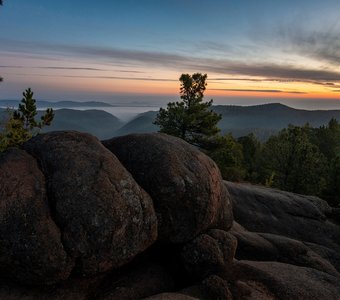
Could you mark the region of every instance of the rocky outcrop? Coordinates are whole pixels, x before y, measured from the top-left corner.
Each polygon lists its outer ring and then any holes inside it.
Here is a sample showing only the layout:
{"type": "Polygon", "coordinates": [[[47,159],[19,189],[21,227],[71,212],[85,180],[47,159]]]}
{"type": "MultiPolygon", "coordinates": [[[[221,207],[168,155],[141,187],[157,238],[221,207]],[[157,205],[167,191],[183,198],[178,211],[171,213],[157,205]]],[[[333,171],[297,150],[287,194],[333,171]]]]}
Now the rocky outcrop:
{"type": "Polygon", "coordinates": [[[55,132],[38,136],[23,145],[22,149],[9,149],[0,156],[0,299],[61,299],[98,300],[161,299],[337,299],[340,292],[340,228],[337,218],[338,211],[319,198],[299,195],[251,185],[223,182],[215,164],[201,152],[181,140],[161,134],[134,135],[105,141],[104,146],[93,136],[74,132],[55,132]],[[157,233],[157,223],[161,229],[157,233]]]}
{"type": "Polygon", "coordinates": [[[204,278],[211,274],[216,274],[231,269],[236,250],[237,242],[236,238],[230,234],[224,231],[214,229],[216,230],[209,230],[205,233],[200,235],[190,242],[189,242],[184,246],[181,254],[184,266],[191,276],[196,276],[199,278],[204,278]]]}
{"type": "Polygon", "coordinates": [[[258,186],[225,182],[231,195],[235,220],[230,233],[238,239],[238,245],[235,257],[238,261],[234,266],[233,280],[234,294],[243,299],[337,299],[340,291],[340,270],[339,266],[340,258],[339,254],[340,246],[340,227],[333,219],[333,209],[324,201],[316,197],[304,196],[258,186]]]}
{"type": "Polygon", "coordinates": [[[38,136],[32,139],[24,145],[24,149],[37,159],[47,179],[47,189],[55,221],[62,233],[62,241],[66,251],[77,263],[77,271],[85,275],[92,275],[119,267],[129,261],[138,253],[144,250],[153,243],[157,236],[156,219],[151,199],[147,193],[141,189],[115,156],[100,144],[97,139],[87,134],[81,134],[73,132],[55,132],[38,136]]]}
{"type": "Polygon", "coordinates": [[[34,158],[22,150],[12,148],[0,156],[0,276],[10,278],[26,284],[51,284],[67,278],[73,267],[73,263],[63,246],[60,231],[51,217],[45,186],[45,179],[34,158]]]}
{"type": "Polygon", "coordinates": [[[332,221],[328,217],[332,210],[326,202],[316,197],[305,196],[254,185],[225,182],[232,199],[234,216],[236,221],[249,231],[256,232],[270,233],[287,237],[305,242],[315,243],[333,249],[340,251],[340,226],[332,221]]]}
{"type": "Polygon", "coordinates": [[[208,228],[216,228],[227,230],[232,226],[232,214],[229,196],[226,189],[222,183],[220,172],[212,160],[192,146],[180,139],[163,134],[157,133],[153,134],[135,134],[111,139],[102,143],[115,154],[136,180],[152,197],[159,222],[159,239],[164,242],[180,243],[188,241],[208,228]]]}
{"type": "MultiPolygon", "coordinates": [[[[299,267],[289,264],[274,262],[240,261],[235,266],[233,276],[243,285],[254,288],[261,287],[260,292],[256,299],[329,299],[338,299],[340,292],[340,288],[339,277],[333,276],[323,272],[310,268],[299,267]]],[[[241,287],[236,293],[241,299],[244,291],[241,287]]]]}

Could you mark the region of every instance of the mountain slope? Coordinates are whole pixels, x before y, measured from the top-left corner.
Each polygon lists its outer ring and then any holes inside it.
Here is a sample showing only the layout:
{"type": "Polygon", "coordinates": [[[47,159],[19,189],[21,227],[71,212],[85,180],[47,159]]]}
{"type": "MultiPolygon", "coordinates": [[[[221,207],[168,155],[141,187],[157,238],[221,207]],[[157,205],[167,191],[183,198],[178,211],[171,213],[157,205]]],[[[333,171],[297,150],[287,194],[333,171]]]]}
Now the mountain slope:
{"type": "Polygon", "coordinates": [[[159,129],[159,127],[153,124],[153,122],[158,112],[156,111],[147,111],[149,112],[142,113],[138,115],[134,119],[127,123],[116,131],[114,134],[116,136],[126,135],[132,133],[140,133],[157,132],[159,129]]]}
{"type": "MultiPolygon", "coordinates": [[[[340,110],[324,110],[312,111],[296,109],[281,104],[276,103],[272,104],[268,104],[252,106],[241,106],[223,105],[213,106],[213,111],[222,115],[222,118],[218,125],[223,134],[231,132],[236,137],[247,135],[252,132],[263,141],[279,130],[286,127],[290,124],[297,125],[303,125],[307,123],[314,127],[318,127],[327,124],[331,118],[335,118],[340,121],[340,110]]],[[[158,112],[148,112],[139,115],[116,132],[115,135],[119,135],[142,132],[152,132],[158,130],[157,126],[152,124],[158,112]]]]}
{"type": "Polygon", "coordinates": [[[123,124],[118,118],[104,111],[98,110],[87,110],[83,111],[70,109],[61,109],[55,111],[55,117],[51,125],[51,126],[43,128],[45,132],[49,131],[62,130],[74,130],[91,133],[101,139],[109,138],[113,136],[115,131],[123,124]]]}
{"type": "MultiPolygon", "coordinates": [[[[51,101],[37,100],[36,104],[38,108],[42,107],[61,108],[65,108],[86,107],[113,107],[113,106],[109,104],[104,102],[90,101],[85,102],[69,101],[56,101],[58,102],[51,101]]],[[[0,107],[17,107],[20,101],[18,100],[0,100],[0,107]]]]}

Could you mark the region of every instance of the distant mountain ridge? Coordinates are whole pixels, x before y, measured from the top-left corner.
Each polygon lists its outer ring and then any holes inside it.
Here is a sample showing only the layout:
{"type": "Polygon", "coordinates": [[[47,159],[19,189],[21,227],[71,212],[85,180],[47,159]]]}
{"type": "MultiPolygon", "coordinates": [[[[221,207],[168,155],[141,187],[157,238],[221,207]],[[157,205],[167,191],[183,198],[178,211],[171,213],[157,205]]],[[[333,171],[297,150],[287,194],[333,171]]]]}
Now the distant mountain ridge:
{"type": "MultiPolygon", "coordinates": [[[[318,110],[312,111],[292,108],[279,103],[267,104],[249,106],[223,105],[217,105],[212,107],[213,111],[222,115],[222,118],[218,125],[223,133],[231,133],[236,137],[243,136],[253,132],[259,139],[264,140],[275,133],[291,124],[299,126],[309,123],[312,127],[318,127],[327,124],[332,117],[340,121],[340,110],[318,110]]],[[[145,133],[158,131],[158,128],[153,122],[158,112],[149,112],[140,114],[117,131],[115,135],[123,135],[133,133],[145,133]]]]}
{"type": "MultiPolygon", "coordinates": [[[[57,102],[51,101],[37,100],[36,104],[37,104],[38,109],[40,107],[63,108],[67,108],[84,107],[115,107],[112,105],[104,102],[92,101],[83,102],[71,101],[55,101],[57,102]]],[[[20,101],[18,100],[0,100],[0,107],[17,107],[20,101]]]]}
{"type": "MultiPolygon", "coordinates": [[[[219,124],[222,133],[231,133],[236,137],[238,137],[253,133],[262,141],[266,140],[269,136],[276,133],[290,124],[300,126],[308,123],[315,128],[327,124],[332,117],[340,121],[340,110],[318,110],[312,111],[292,108],[278,103],[268,104],[250,106],[222,105],[213,106],[212,109],[223,116],[219,124]]],[[[158,112],[156,111],[150,111],[139,114],[129,122],[123,122],[119,119],[111,114],[102,110],[91,110],[61,109],[55,111],[55,118],[50,127],[46,127],[45,131],[60,130],[76,130],[90,133],[96,136],[100,139],[105,139],[116,136],[125,135],[133,133],[141,133],[156,132],[160,129],[153,123],[158,112]]],[[[5,115],[5,109],[0,109],[0,120],[2,115],[5,115]]]]}
{"type": "MultiPolygon", "coordinates": [[[[87,132],[94,135],[100,139],[105,139],[113,137],[118,129],[124,125],[124,124],[121,120],[109,113],[102,110],[83,110],[63,109],[59,109],[55,111],[55,116],[53,121],[51,125],[43,128],[43,132],[66,130],[74,130],[82,132],[87,132]]],[[[1,120],[5,119],[7,115],[6,109],[0,107],[0,129],[1,127],[1,120]]],[[[37,119],[42,115],[43,111],[38,111],[37,119]]]]}

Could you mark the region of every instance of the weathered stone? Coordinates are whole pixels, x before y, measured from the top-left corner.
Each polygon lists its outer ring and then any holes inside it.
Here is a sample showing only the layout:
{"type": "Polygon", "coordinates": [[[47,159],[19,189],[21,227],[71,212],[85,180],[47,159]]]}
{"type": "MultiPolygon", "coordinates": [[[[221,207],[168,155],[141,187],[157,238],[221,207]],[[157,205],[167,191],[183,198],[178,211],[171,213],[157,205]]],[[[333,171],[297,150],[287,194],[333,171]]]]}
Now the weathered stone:
{"type": "Polygon", "coordinates": [[[192,297],[179,293],[164,293],[156,295],[146,298],[143,299],[145,300],[199,300],[199,298],[196,298],[192,297]]]}
{"type": "Polygon", "coordinates": [[[141,189],[115,156],[109,151],[93,136],[86,134],[74,132],[54,132],[40,135],[25,143],[24,148],[39,160],[41,168],[47,179],[47,188],[49,200],[56,222],[62,233],[62,241],[66,251],[76,262],[77,271],[85,275],[92,275],[118,267],[131,260],[135,255],[144,250],[153,243],[157,236],[157,222],[151,199],[145,191],[141,189]]]}
{"type": "Polygon", "coordinates": [[[66,253],[62,243],[59,230],[50,216],[50,209],[46,199],[45,179],[34,158],[22,150],[11,148],[0,155],[0,277],[9,278],[27,284],[50,284],[67,278],[72,270],[73,263],[66,253]]]}
{"type": "Polygon", "coordinates": [[[136,180],[152,197],[159,224],[159,240],[166,242],[180,243],[188,241],[209,228],[216,228],[227,230],[231,227],[233,219],[229,195],[222,182],[220,173],[215,163],[204,154],[181,139],[163,134],[137,134],[114,138],[102,143],[115,154],[136,180]]]}
{"type": "Polygon", "coordinates": [[[170,291],[174,289],[174,280],[165,269],[165,268],[157,264],[147,262],[145,263],[141,263],[137,265],[129,266],[127,270],[120,270],[113,274],[108,276],[107,277],[102,285],[98,288],[98,292],[94,296],[94,298],[100,300],[131,300],[140,299],[164,292],[170,291]]]}
{"type": "Polygon", "coordinates": [[[203,300],[209,300],[213,299],[222,300],[229,300],[233,299],[232,295],[229,289],[228,282],[216,275],[212,275],[207,278],[205,278],[201,284],[189,287],[182,290],[180,292],[186,295],[203,300]]]}
{"type": "Polygon", "coordinates": [[[287,264],[272,262],[239,261],[235,266],[234,273],[234,277],[243,282],[255,286],[259,284],[266,287],[275,298],[280,299],[320,299],[335,300],[339,299],[340,289],[340,284],[339,277],[330,275],[326,273],[309,268],[303,267],[299,267],[287,264]]]}
{"type": "Polygon", "coordinates": [[[270,233],[287,237],[304,242],[309,242],[319,244],[340,252],[340,226],[328,219],[325,214],[328,210],[325,201],[312,197],[300,195],[254,185],[225,182],[232,199],[235,220],[245,228],[250,231],[255,232],[270,233]]]}
{"type": "Polygon", "coordinates": [[[183,249],[181,254],[184,265],[187,271],[192,274],[201,278],[204,278],[208,275],[226,271],[231,268],[237,245],[237,241],[235,237],[225,231],[219,230],[208,230],[205,234],[201,234],[192,241],[186,244],[183,249]]]}

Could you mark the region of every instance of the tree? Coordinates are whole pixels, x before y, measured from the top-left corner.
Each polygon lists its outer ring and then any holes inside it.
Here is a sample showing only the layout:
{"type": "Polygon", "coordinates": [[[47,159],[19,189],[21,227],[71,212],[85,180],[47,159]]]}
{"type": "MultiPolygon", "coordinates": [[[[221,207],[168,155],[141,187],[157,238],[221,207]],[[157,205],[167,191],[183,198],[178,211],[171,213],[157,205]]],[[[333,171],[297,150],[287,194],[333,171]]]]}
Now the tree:
{"type": "Polygon", "coordinates": [[[207,74],[196,73],[192,75],[186,74],[182,74],[180,78],[181,85],[180,90],[180,95],[181,101],[168,103],[168,104],[166,109],[161,108],[154,123],[160,127],[160,132],[166,133],[175,136],[179,137],[185,140],[189,143],[204,149],[208,148],[213,139],[217,137],[220,130],[217,126],[217,124],[221,118],[221,115],[214,113],[211,109],[213,101],[203,102],[204,93],[207,83],[206,84],[207,74]]]}
{"type": "Polygon", "coordinates": [[[29,87],[23,94],[24,97],[21,102],[22,102],[19,106],[18,110],[14,111],[13,118],[22,122],[24,129],[33,133],[33,135],[35,130],[39,130],[44,126],[49,126],[53,120],[54,114],[53,109],[50,108],[46,110],[45,114],[41,116],[40,122],[37,122],[35,119],[36,114],[37,116],[36,101],[33,97],[33,93],[29,87]]]}
{"type": "Polygon", "coordinates": [[[257,180],[258,179],[258,175],[259,163],[261,152],[261,144],[260,142],[253,133],[240,137],[236,140],[242,147],[243,158],[243,162],[242,164],[245,170],[246,170],[245,179],[250,181],[252,182],[257,180]]]}
{"type": "Polygon", "coordinates": [[[3,151],[9,147],[19,145],[30,139],[33,136],[39,133],[42,127],[50,125],[54,117],[53,109],[47,109],[45,113],[41,117],[39,122],[35,118],[37,114],[36,101],[33,97],[33,93],[29,87],[23,94],[23,98],[20,104],[18,109],[13,111],[8,110],[8,118],[3,127],[3,132],[0,133],[0,151],[3,151]]]}
{"type": "Polygon", "coordinates": [[[273,186],[285,190],[303,194],[320,195],[326,184],[325,174],[327,173],[327,165],[325,157],[320,152],[317,146],[311,143],[308,136],[309,127],[304,127],[290,126],[284,129],[277,135],[270,138],[265,144],[262,153],[262,164],[264,168],[265,180],[272,177],[273,186]]]}
{"type": "Polygon", "coordinates": [[[237,143],[230,133],[223,136],[219,136],[216,140],[216,145],[213,149],[209,151],[209,155],[215,162],[218,166],[221,172],[223,179],[227,180],[236,181],[240,181],[244,178],[245,174],[245,170],[242,166],[243,159],[242,146],[241,144],[237,143]]]}

